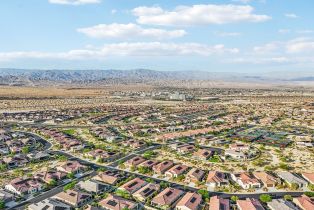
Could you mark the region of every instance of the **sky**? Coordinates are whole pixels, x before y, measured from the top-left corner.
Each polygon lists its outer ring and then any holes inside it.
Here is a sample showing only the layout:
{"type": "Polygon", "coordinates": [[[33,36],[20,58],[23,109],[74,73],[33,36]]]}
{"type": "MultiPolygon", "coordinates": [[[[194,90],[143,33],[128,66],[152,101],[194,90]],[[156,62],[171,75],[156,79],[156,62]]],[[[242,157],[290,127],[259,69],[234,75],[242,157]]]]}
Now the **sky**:
{"type": "Polygon", "coordinates": [[[157,70],[194,70],[218,72],[250,72],[254,73],[278,71],[305,71],[314,72],[314,0],[174,0],[161,0],[157,1],[147,0],[1,0],[0,9],[0,68],[47,69],[136,69],[141,68],[157,70]]]}

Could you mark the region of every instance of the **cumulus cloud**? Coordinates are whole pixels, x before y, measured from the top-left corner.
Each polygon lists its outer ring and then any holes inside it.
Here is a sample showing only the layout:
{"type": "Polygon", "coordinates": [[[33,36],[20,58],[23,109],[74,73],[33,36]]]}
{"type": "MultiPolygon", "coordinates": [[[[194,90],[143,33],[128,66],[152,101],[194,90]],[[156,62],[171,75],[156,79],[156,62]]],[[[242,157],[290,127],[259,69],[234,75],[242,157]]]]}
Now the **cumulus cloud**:
{"type": "Polygon", "coordinates": [[[241,3],[246,4],[250,3],[252,0],[232,0],[232,2],[237,2],[241,3]]]}
{"type": "Polygon", "coordinates": [[[241,55],[237,55],[237,57],[227,60],[234,63],[241,63],[262,64],[268,64],[272,63],[277,64],[289,64],[287,63],[296,64],[312,64],[314,61],[314,55],[313,57],[314,49],[314,39],[307,37],[301,37],[293,39],[286,41],[280,41],[267,43],[263,45],[254,47],[252,51],[241,55]]]}
{"type": "Polygon", "coordinates": [[[79,5],[88,4],[92,4],[101,3],[101,0],[49,0],[50,3],[55,4],[73,5],[79,5]]]}
{"type": "Polygon", "coordinates": [[[288,13],[284,15],[286,16],[285,17],[294,19],[300,17],[295,14],[293,13],[288,13]]]}
{"type": "Polygon", "coordinates": [[[90,37],[97,38],[122,38],[129,39],[133,38],[142,37],[161,39],[175,38],[184,36],[187,33],[183,30],[167,30],[152,28],[143,28],[140,26],[132,23],[126,24],[120,24],[114,23],[112,24],[101,24],[90,27],[84,28],[79,28],[77,31],[82,33],[90,37]]]}
{"type": "Polygon", "coordinates": [[[286,34],[291,32],[291,30],[289,29],[280,29],[279,28],[278,33],[282,34],[286,34]]]}
{"type": "Polygon", "coordinates": [[[254,52],[263,54],[267,53],[272,52],[278,49],[279,45],[278,47],[279,43],[275,42],[271,42],[273,43],[268,43],[264,45],[260,46],[257,46],[253,48],[254,52]]]}
{"type": "Polygon", "coordinates": [[[152,56],[184,56],[188,55],[195,56],[200,56],[221,55],[227,53],[237,53],[240,51],[236,48],[227,48],[223,45],[217,45],[211,46],[198,43],[172,43],[150,42],[125,42],[121,43],[116,43],[104,45],[103,47],[97,48],[92,48],[90,47],[85,49],[73,50],[66,52],[53,53],[47,52],[4,52],[0,53],[0,61],[9,61],[17,59],[61,59],[74,60],[97,59],[103,59],[107,57],[114,56],[145,56],[143,57],[152,56]]]}
{"type": "Polygon", "coordinates": [[[305,53],[310,53],[314,52],[314,40],[313,38],[305,37],[301,37],[297,38],[286,41],[271,42],[260,46],[255,46],[252,50],[256,53],[264,53],[262,54],[269,53],[285,54],[300,53],[298,54],[305,53]]]}
{"type": "Polygon", "coordinates": [[[216,35],[223,37],[230,37],[239,36],[242,34],[238,32],[215,32],[216,35]]]}
{"type": "Polygon", "coordinates": [[[314,52],[314,39],[308,38],[304,38],[300,37],[302,38],[298,38],[288,41],[285,46],[288,53],[303,53],[314,52]]]}
{"type": "Polygon", "coordinates": [[[254,8],[248,5],[219,5],[210,4],[206,5],[181,6],[177,6],[174,10],[170,11],[165,10],[160,7],[145,7],[145,6],[134,8],[132,12],[137,18],[137,22],[141,24],[152,24],[157,25],[180,26],[195,25],[218,24],[222,24],[240,22],[262,22],[271,19],[271,17],[266,15],[260,15],[254,14],[254,8]]]}

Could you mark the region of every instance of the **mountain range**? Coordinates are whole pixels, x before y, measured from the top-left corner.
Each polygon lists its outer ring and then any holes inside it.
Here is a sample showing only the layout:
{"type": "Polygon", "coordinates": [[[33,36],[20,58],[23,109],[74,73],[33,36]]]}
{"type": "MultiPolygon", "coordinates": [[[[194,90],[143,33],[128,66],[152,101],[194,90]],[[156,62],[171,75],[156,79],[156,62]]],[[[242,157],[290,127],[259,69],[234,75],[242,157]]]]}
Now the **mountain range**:
{"type": "Polygon", "coordinates": [[[2,68],[0,71],[0,84],[3,85],[26,86],[47,85],[60,85],[64,84],[83,85],[98,85],[121,84],[132,84],[136,83],[149,84],[163,84],[171,81],[182,82],[186,81],[195,82],[202,82],[207,81],[257,83],[287,84],[314,83],[314,72],[278,72],[262,73],[258,74],[254,73],[218,72],[192,71],[159,71],[146,69],[124,70],[42,70],[16,69],[2,68]]]}

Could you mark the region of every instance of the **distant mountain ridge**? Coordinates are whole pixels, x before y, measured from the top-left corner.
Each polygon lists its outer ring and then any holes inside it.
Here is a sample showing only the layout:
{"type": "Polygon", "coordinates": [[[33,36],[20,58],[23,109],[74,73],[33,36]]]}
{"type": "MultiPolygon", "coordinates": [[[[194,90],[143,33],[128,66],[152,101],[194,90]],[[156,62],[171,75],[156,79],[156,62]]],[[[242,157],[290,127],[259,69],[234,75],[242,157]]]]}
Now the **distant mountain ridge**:
{"type": "Polygon", "coordinates": [[[314,73],[309,72],[302,74],[298,72],[284,73],[284,78],[282,73],[278,72],[269,74],[259,74],[220,72],[188,71],[158,71],[146,69],[122,70],[39,70],[9,69],[0,69],[0,84],[5,85],[26,85],[55,84],[119,84],[142,83],[155,83],[172,80],[179,81],[215,81],[238,82],[278,82],[301,81],[314,81],[314,73]]]}

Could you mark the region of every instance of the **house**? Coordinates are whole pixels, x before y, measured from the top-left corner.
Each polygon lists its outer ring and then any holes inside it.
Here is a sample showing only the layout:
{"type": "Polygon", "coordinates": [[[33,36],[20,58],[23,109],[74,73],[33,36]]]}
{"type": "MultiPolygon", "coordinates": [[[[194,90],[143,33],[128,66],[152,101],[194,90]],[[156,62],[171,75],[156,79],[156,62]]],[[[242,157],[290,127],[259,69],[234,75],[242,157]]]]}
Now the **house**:
{"type": "Polygon", "coordinates": [[[63,172],[76,174],[86,171],[88,167],[79,163],[78,161],[67,161],[66,163],[62,165],[57,167],[56,169],[63,172]]]}
{"type": "Polygon", "coordinates": [[[248,157],[243,153],[245,152],[240,151],[236,151],[231,149],[227,149],[226,151],[225,149],[225,156],[226,158],[230,157],[234,159],[243,160],[244,160],[248,157]]]}
{"type": "Polygon", "coordinates": [[[97,175],[92,178],[94,180],[96,180],[107,184],[114,185],[121,181],[125,176],[123,175],[118,171],[108,171],[110,170],[102,172],[101,172],[97,175]]]}
{"type": "Polygon", "coordinates": [[[2,202],[7,203],[13,201],[15,198],[14,194],[11,193],[7,191],[0,189],[0,201],[4,201],[2,202]]]}
{"type": "Polygon", "coordinates": [[[56,200],[49,198],[46,199],[41,201],[34,203],[28,206],[28,210],[58,210],[56,209],[65,210],[71,210],[71,206],[56,200]]]}
{"type": "Polygon", "coordinates": [[[228,199],[220,198],[218,196],[214,196],[210,198],[210,203],[209,210],[228,210],[232,209],[230,207],[230,203],[228,199]]]}
{"type": "Polygon", "coordinates": [[[265,210],[261,203],[256,199],[252,198],[248,198],[245,200],[237,200],[237,202],[236,202],[239,209],[240,210],[265,210]]]}
{"type": "Polygon", "coordinates": [[[139,166],[147,168],[151,168],[150,169],[155,165],[159,163],[160,162],[152,160],[149,160],[142,162],[139,166]]]}
{"type": "Polygon", "coordinates": [[[177,189],[168,187],[153,198],[151,202],[152,206],[156,206],[157,208],[166,209],[170,209],[175,203],[178,200],[183,196],[184,192],[184,191],[177,189]]]}
{"type": "Polygon", "coordinates": [[[307,186],[307,182],[298,176],[292,173],[288,172],[279,172],[276,174],[290,186],[293,184],[295,184],[300,188],[307,186]]]}
{"type": "Polygon", "coordinates": [[[240,143],[234,143],[236,144],[231,144],[229,148],[232,150],[237,151],[246,151],[250,149],[250,147],[251,146],[240,143]]]}
{"type": "Polygon", "coordinates": [[[156,195],[160,189],[160,185],[151,183],[148,183],[148,184],[131,195],[134,197],[134,198],[142,202],[148,201],[146,200],[152,197],[156,195]]]}
{"type": "Polygon", "coordinates": [[[129,181],[118,188],[119,189],[126,191],[131,194],[132,194],[138,190],[143,187],[147,184],[147,182],[137,177],[138,178],[135,178],[129,181]]]}
{"type": "Polygon", "coordinates": [[[153,166],[153,169],[155,173],[159,174],[163,174],[168,170],[174,165],[173,161],[167,160],[165,161],[164,161],[158,164],[153,166]]]}
{"type": "Polygon", "coordinates": [[[95,159],[97,160],[95,161],[106,162],[111,162],[117,159],[121,156],[121,154],[116,152],[108,152],[101,149],[97,149],[93,151],[91,151],[87,154],[87,158],[88,157],[95,159]]]}
{"type": "Polygon", "coordinates": [[[100,201],[99,204],[103,209],[108,210],[123,210],[127,209],[132,210],[137,210],[141,209],[140,205],[139,204],[134,202],[120,197],[115,195],[109,195],[108,197],[100,201]]]}
{"type": "Polygon", "coordinates": [[[302,173],[302,177],[310,183],[314,185],[314,173],[302,173]]]}
{"type": "Polygon", "coordinates": [[[248,173],[244,173],[246,172],[242,173],[236,174],[231,174],[231,176],[232,180],[236,182],[244,189],[256,188],[260,188],[261,187],[261,183],[255,178],[248,173]]]}
{"type": "Polygon", "coordinates": [[[180,142],[176,142],[178,143],[175,143],[168,145],[171,149],[176,150],[178,150],[178,148],[188,146],[190,145],[185,143],[180,142]]]}
{"type": "Polygon", "coordinates": [[[96,180],[87,180],[85,181],[81,181],[75,186],[77,186],[81,189],[93,194],[99,194],[104,192],[112,188],[108,185],[96,180]]]}
{"type": "Polygon", "coordinates": [[[300,209],[305,210],[313,210],[314,208],[314,201],[310,200],[312,199],[305,195],[300,196],[302,197],[293,198],[293,201],[300,209]]]}
{"type": "Polygon", "coordinates": [[[187,174],[185,180],[186,183],[190,183],[191,182],[195,183],[200,182],[203,178],[205,174],[206,173],[202,170],[197,168],[192,168],[187,174]]]}
{"type": "Polygon", "coordinates": [[[226,174],[222,172],[214,171],[209,171],[206,181],[206,183],[208,186],[213,188],[218,187],[225,185],[228,185],[229,182],[226,174]]]}
{"type": "Polygon", "coordinates": [[[86,204],[86,208],[83,210],[103,210],[103,208],[90,205],[89,203],[87,206],[86,204]]]}
{"type": "Polygon", "coordinates": [[[35,161],[41,161],[46,160],[50,158],[50,156],[47,152],[41,151],[40,152],[36,152],[28,154],[27,156],[30,160],[35,161]]]}
{"type": "Polygon", "coordinates": [[[270,210],[297,210],[299,209],[290,202],[283,199],[272,199],[272,201],[268,202],[267,205],[268,206],[270,210]]]}
{"type": "Polygon", "coordinates": [[[12,157],[9,157],[7,156],[3,158],[3,161],[8,167],[10,169],[20,166],[24,166],[29,162],[28,158],[25,155],[19,154],[12,157]]]}
{"type": "Polygon", "coordinates": [[[179,176],[183,174],[188,170],[188,166],[183,165],[179,164],[180,165],[176,165],[172,167],[172,168],[165,172],[165,174],[167,177],[174,178],[179,176]]]}
{"type": "Polygon", "coordinates": [[[201,209],[202,197],[202,196],[194,192],[187,192],[183,197],[176,205],[176,210],[199,210],[201,209]]]}
{"type": "Polygon", "coordinates": [[[48,184],[52,182],[50,181],[58,181],[64,179],[67,175],[67,173],[60,171],[58,171],[50,169],[51,170],[48,170],[40,172],[34,174],[34,178],[35,178],[39,180],[48,184]]]}
{"type": "Polygon", "coordinates": [[[23,195],[32,194],[41,191],[43,187],[42,183],[35,179],[29,178],[25,179],[17,178],[15,179],[11,180],[9,184],[5,185],[5,189],[15,194],[19,195],[23,195]]]}
{"type": "Polygon", "coordinates": [[[177,151],[182,154],[191,153],[195,150],[195,146],[193,145],[186,145],[188,146],[184,146],[177,148],[177,151]]]}
{"type": "Polygon", "coordinates": [[[199,149],[198,151],[194,152],[193,157],[194,157],[201,160],[206,160],[210,158],[210,157],[214,155],[214,152],[212,151],[210,151],[206,149],[199,149]]]}
{"type": "Polygon", "coordinates": [[[278,179],[271,175],[265,172],[253,172],[253,174],[256,178],[262,182],[265,187],[275,187],[278,182],[278,179]]]}
{"type": "Polygon", "coordinates": [[[81,207],[86,204],[92,200],[92,196],[90,194],[86,193],[76,190],[68,190],[65,192],[61,192],[57,194],[54,196],[52,197],[55,199],[70,205],[75,208],[77,208],[81,207]]]}
{"type": "Polygon", "coordinates": [[[132,158],[127,161],[126,160],[126,165],[129,167],[135,167],[144,162],[145,161],[147,160],[140,156],[136,156],[132,158]]]}

